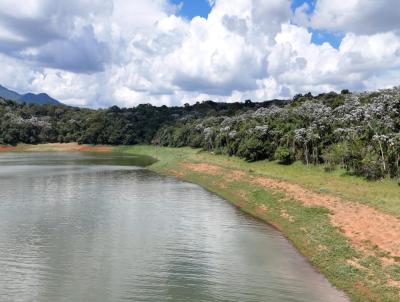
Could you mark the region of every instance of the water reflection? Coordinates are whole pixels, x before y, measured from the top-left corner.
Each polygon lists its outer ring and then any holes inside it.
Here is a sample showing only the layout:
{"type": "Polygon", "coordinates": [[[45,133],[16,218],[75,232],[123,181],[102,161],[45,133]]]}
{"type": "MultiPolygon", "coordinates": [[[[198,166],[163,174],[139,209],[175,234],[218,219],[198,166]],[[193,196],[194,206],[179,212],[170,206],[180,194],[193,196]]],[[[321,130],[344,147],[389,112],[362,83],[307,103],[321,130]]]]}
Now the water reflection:
{"type": "Polygon", "coordinates": [[[101,160],[82,163],[80,155],[52,154],[0,155],[0,301],[279,301],[347,301],[342,295],[331,287],[324,278],[313,270],[309,265],[276,230],[245,215],[219,198],[194,185],[178,181],[172,178],[161,176],[140,168],[119,165],[118,160],[112,165],[97,165],[101,160]]]}

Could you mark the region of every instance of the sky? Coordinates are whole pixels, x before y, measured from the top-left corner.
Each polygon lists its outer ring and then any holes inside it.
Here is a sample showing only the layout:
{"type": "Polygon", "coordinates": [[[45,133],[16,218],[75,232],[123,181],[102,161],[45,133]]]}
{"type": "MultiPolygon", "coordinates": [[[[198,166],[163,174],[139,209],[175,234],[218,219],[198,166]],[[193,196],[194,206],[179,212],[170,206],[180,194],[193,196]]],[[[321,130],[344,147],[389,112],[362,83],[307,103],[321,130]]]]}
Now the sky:
{"type": "Polygon", "coordinates": [[[42,0],[0,0],[0,84],[21,93],[30,92],[44,92],[69,105],[97,108],[110,106],[131,107],[143,103],[158,105],[180,105],[209,99],[230,102],[247,100],[260,101],[277,98],[288,98],[296,94],[310,92],[314,94],[345,89],[356,91],[381,89],[400,85],[400,12],[398,0],[132,0],[74,0],[64,1],[42,0]]]}

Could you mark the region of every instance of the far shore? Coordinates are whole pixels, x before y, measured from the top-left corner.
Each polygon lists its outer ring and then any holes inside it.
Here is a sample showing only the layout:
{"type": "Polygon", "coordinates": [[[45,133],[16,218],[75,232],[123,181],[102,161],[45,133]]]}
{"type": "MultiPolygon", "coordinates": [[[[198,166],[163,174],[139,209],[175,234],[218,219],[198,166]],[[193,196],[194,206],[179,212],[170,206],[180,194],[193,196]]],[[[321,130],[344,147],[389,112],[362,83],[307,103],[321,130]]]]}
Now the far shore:
{"type": "Polygon", "coordinates": [[[77,143],[50,143],[46,144],[39,144],[35,145],[23,144],[19,144],[15,146],[5,145],[0,145],[0,152],[90,152],[109,153],[113,151],[113,147],[105,145],[81,145],[77,143]]]}

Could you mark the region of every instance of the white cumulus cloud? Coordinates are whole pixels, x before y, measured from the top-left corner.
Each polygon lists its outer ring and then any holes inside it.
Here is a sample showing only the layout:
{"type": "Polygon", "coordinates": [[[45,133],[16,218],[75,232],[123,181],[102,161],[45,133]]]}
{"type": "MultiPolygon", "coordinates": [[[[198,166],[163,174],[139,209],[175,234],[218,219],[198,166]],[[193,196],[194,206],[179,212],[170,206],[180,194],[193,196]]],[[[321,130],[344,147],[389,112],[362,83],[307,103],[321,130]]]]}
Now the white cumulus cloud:
{"type": "Polygon", "coordinates": [[[393,0],[318,0],[316,3],[316,9],[311,18],[311,22],[314,27],[329,30],[351,32],[358,34],[372,34],[390,31],[398,31],[400,23],[400,15],[399,0],[393,0]]]}
{"type": "Polygon", "coordinates": [[[0,84],[19,91],[45,92],[68,104],[82,106],[103,107],[115,104],[121,106],[134,106],[140,103],[175,105],[207,99],[223,101],[238,101],[250,98],[258,101],[280,97],[289,97],[297,93],[311,92],[316,93],[347,88],[358,90],[380,88],[397,85],[400,72],[400,56],[399,11],[394,0],[347,0],[317,0],[315,11],[310,13],[310,6],[304,5],[292,13],[290,0],[210,0],[211,10],[207,18],[197,17],[190,20],[179,16],[179,7],[166,0],[72,0],[68,1],[28,0],[11,11],[10,0],[0,0],[0,84]],[[337,49],[326,43],[319,45],[312,43],[312,33],[314,29],[343,33],[343,40],[337,49]]]}

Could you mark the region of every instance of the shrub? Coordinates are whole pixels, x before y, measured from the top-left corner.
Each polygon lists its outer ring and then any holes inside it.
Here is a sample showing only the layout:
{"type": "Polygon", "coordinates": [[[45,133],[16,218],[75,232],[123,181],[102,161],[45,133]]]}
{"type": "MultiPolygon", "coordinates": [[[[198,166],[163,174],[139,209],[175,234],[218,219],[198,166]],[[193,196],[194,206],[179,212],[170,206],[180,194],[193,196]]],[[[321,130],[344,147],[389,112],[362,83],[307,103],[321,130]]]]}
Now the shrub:
{"type": "Polygon", "coordinates": [[[279,146],[276,150],[274,154],[274,158],[281,164],[288,165],[292,163],[293,162],[293,158],[292,154],[288,148],[284,146],[279,146]]]}
{"type": "Polygon", "coordinates": [[[238,153],[237,155],[244,158],[248,161],[253,161],[265,159],[270,157],[271,153],[271,145],[259,139],[252,137],[247,139],[246,139],[242,142],[241,143],[238,149],[238,153]]]}
{"type": "Polygon", "coordinates": [[[372,153],[368,153],[363,159],[361,162],[361,171],[358,171],[360,175],[364,175],[367,179],[372,180],[376,180],[384,177],[383,171],[382,171],[378,155],[372,153]]]}

